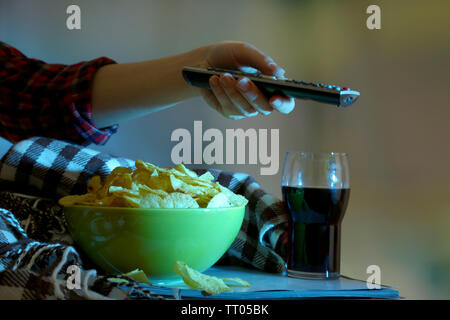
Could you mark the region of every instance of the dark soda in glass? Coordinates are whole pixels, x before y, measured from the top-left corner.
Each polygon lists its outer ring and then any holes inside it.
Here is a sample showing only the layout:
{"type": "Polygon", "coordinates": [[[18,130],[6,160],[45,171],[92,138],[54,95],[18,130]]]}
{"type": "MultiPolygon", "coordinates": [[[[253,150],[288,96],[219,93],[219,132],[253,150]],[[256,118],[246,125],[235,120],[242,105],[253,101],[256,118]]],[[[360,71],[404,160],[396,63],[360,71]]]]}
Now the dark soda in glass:
{"type": "Polygon", "coordinates": [[[288,272],[294,275],[321,278],[331,278],[338,277],[340,272],[340,232],[341,222],[345,213],[349,198],[350,192],[350,188],[303,187],[296,187],[282,186],[282,192],[285,205],[287,210],[290,215],[292,223],[290,249],[290,255],[288,261],[288,272]]]}

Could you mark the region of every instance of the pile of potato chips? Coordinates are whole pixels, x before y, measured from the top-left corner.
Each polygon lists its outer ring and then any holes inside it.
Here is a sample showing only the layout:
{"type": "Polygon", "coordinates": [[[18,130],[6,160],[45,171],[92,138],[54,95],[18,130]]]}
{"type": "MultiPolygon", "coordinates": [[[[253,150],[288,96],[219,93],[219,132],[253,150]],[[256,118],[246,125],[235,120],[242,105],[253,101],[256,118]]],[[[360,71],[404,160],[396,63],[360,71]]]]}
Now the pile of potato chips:
{"type": "Polygon", "coordinates": [[[145,208],[221,208],[245,206],[248,201],[245,197],[236,194],[217,183],[213,183],[214,177],[208,172],[200,176],[180,164],[173,168],[161,168],[137,159],[135,163],[136,171],[126,167],[116,167],[111,174],[102,181],[100,176],[95,176],[88,182],[88,193],[83,195],[72,195],[61,198],[59,202],[62,206],[80,205],[114,207],[145,208]]]}

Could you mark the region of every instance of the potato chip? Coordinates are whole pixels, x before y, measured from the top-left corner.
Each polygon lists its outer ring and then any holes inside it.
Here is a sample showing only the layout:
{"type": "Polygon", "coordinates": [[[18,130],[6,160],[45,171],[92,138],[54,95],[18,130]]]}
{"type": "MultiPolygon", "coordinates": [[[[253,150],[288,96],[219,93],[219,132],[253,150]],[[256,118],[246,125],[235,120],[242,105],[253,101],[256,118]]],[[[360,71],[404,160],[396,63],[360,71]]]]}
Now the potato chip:
{"type": "Polygon", "coordinates": [[[135,170],[125,167],[117,167],[103,180],[98,176],[92,177],[87,186],[87,194],[66,196],[60,199],[60,204],[64,206],[79,205],[145,208],[214,208],[244,206],[249,202],[242,196],[237,194],[215,182],[212,173],[206,172],[200,176],[180,163],[174,168],[161,168],[155,165],[139,160],[135,160],[135,170]]]}
{"type": "Polygon", "coordinates": [[[95,176],[90,179],[90,180],[87,187],[88,191],[88,193],[95,193],[102,187],[101,183],[101,179],[100,176],[95,176]]]}
{"type": "Polygon", "coordinates": [[[207,186],[195,185],[189,184],[182,181],[182,184],[178,187],[177,191],[189,194],[192,196],[197,196],[208,195],[212,190],[208,187],[207,186]]]}
{"type": "Polygon", "coordinates": [[[162,200],[161,207],[162,208],[199,208],[198,204],[190,195],[182,193],[176,192],[170,194],[162,200]]]}
{"type": "Polygon", "coordinates": [[[73,195],[64,197],[59,200],[59,203],[64,206],[69,206],[77,204],[80,205],[88,205],[92,203],[93,202],[95,202],[96,198],[95,194],[87,193],[89,194],[81,195],[73,195]]]}
{"type": "Polygon", "coordinates": [[[140,200],[137,198],[131,197],[124,195],[119,195],[117,196],[113,196],[113,198],[110,205],[116,207],[124,207],[139,208],[140,206],[140,200]]]}
{"type": "Polygon", "coordinates": [[[175,178],[175,176],[171,174],[169,177],[170,182],[173,190],[176,191],[183,185],[183,182],[179,179],[175,178]]]}
{"type": "Polygon", "coordinates": [[[233,207],[245,206],[248,202],[248,201],[244,196],[240,195],[234,193],[230,190],[229,189],[222,186],[218,183],[216,185],[220,191],[225,193],[227,195],[231,205],[233,207]]]}
{"type": "Polygon", "coordinates": [[[219,193],[218,191],[214,190],[215,191],[208,194],[193,195],[193,197],[197,202],[201,208],[206,208],[212,197],[213,197],[218,193],[219,193]]]}
{"type": "Polygon", "coordinates": [[[80,197],[80,195],[68,195],[70,196],[66,196],[60,199],[59,200],[59,204],[63,206],[71,206],[77,204],[80,197]]]}
{"type": "Polygon", "coordinates": [[[142,208],[161,208],[163,199],[159,196],[157,194],[151,193],[147,193],[149,194],[146,194],[142,200],[141,199],[140,206],[142,208]]]}
{"type": "Polygon", "coordinates": [[[232,290],[220,279],[216,277],[205,275],[191,268],[181,261],[177,261],[174,266],[174,270],[177,274],[181,276],[184,282],[189,286],[193,288],[201,289],[209,294],[218,294],[224,292],[232,292],[232,290]]]}
{"type": "Polygon", "coordinates": [[[217,194],[212,198],[211,199],[207,205],[207,208],[212,208],[231,207],[230,202],[227,195],[223,192],[221,192],[217,194]]]}
{"type": "Polygon", "coordinates": [[[232,290],[224,281],[231,281],[237,283],[242,286],[250,287],[249,283],[239,278],[219,278],[203,274],[191,268],[185,263],[181,261],[176,261],[174,265],[174,272],[181,276],[186,285],[192,288],[200,289],[207,293],[211,295],[215,294],[219,294],[223,292],[232,292],[232,290]]]}
{"type": "Polygon", "coordinates": [[[130,189],[132,184],[132,178],[131,174],[122,174],[117,176],[111,181],[111,185],[114,186],[122,187],[128,189],[130,189]]]}
{"type": "Polygon", "coordinates": [[[113,202],[116,197],[113,195],[109,195],[111,196],[106,196],[99,199],[97,204],[100,206],[111,207],[113,202]]]}
{"type": "Polygon", "coordinates": [[[139,269],[136,269],[132,271],[124,274],[123,275],[131,278],[138,282],[142,282],[147,284],[152,285],[150,281],[148,281],[148,278],[144,271],[139,269]]]}
{"type": "Polygon", "coordinates": [[[149,163],[145,163],[144,161],[140,160],[136,160],[135,163],[136,168],[138,169],[150,171],[154,171],[156,169],[155,166],[152,165],[153,169],[149,166],[149,163]]]}
{"type": "Polygon", "coordinates": [[[172,186],[172,183],[169,175],[159,175],[157,176],[150,176],[146,184],[149,187],[153,189],[158,189],[163,190],[167,192],[171,192],[175,191],[172,186]]]}
{"type": "Polygon", "coordinates": [[[112,176],[122,175],[125,174],[130,174],[134,171],[130,168],[126,167],[119,167],[121,166],[114,168],[112,172],[111,173],[112,176]]]}
{"type": "MultiPolygon", "coordinates": [[[[132,173],[131,177],[133,182],[138,184],[142,184],[146,185],[151,176],[153,176],[153,174],[149,176],[149,172],[144,170],[138,169],[137,169],[132,173]]],[[[156,174],[158,173],[155,170],[156,174]]]]}
{"type": "Polygon", "coordinates": [[[231,286],[237,286],[242,287],[240,286],[247,287],[251,287],[249,283],[246,281],[242,279],[238,278],[221,278],[225,283],[228,282],[234,282],[238,284],[226,284],[230,287],[231,286]]]}
{"type": "Polygon", "coordinates": [[[110,186],[108,192],[109,190],[109,193],[117,196],[118,197],[124,195],[132,197],[139,197],[139,192],[135,191],[131,189],[126,188],[119,186],[110,186]]]}
{"type": "Polygon", "coordinates": [[[197,174],[194,172],[188,169],[182,164],[178,164],[175,169],[179,171],[180,172],[184,173],[188,176],[194,178],[198,178],[197,174]]]}
{"type": "Polygon", "coordinates": [[[200,176],[199,177],[200,180],[204,180],[205,181],[210,182],[214,180],[214,176],[209,172],[208,171],[206,172],[200,176]]]}
{"type": "Polygon", "coordinates": [[[112,283],[124,283],[128,284],[129,282],[128,280],[120,278],[110,277],[112,278],[107,278],[108,281],[112,283]]]}

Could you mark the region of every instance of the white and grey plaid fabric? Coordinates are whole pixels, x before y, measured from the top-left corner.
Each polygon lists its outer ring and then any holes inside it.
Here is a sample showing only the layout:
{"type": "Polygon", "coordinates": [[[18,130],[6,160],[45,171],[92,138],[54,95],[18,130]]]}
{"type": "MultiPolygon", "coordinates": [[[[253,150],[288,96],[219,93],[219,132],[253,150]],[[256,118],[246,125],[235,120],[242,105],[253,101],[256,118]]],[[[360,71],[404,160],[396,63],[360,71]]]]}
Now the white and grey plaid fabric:
{"type": "MultiPolygon", "coordinates": [[[[134,160],[115,157],[84,147],[53,139],[37,137],[16,143],[0,161],[0,209],[0,241],[0,298],[5,299],[146,299],[179,298],[176,292],[171,296],[162,297],[152,293],[152,287],[120,275],[104,275],[84,256],[82,252],[78,252],[66,228],[63,212],[56,200],[64,195],[85,193],[87,183],[93,175],[107,176],[116,166],[134,167],[134,160]],[[80,289],[69,290],[65,284],[68,276],[66,272],[68,265],[77,265],[81,267],[84,286],[80,289]],[[111,278],[123,278],[125,282],[110,281],[111,278]]],[[[246,197],[249,201],[241,230],[230,248],[221,259],[219,263],[229,263],[246,265],[271,272],[284,272],[288,235],[288,218],[283,208],[282,202],[263,191],[253,177],[243,173],[235,173],[208,169],[221,184],[246,197]]],[[[196,173],[203,173],[207,169],[198,169],[196,173]]]]}

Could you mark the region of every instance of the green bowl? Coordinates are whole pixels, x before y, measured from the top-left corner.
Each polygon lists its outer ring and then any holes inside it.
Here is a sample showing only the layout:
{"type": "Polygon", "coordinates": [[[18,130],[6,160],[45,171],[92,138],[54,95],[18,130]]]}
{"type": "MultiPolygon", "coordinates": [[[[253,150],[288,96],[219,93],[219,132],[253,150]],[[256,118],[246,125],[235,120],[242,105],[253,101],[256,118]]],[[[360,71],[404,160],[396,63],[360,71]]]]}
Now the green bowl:
{"type": "Polygon", "coordinates": [[[201,272],[212,266],[228,249],[236,237],[242,224],[246,207],[222,208],[208,209],[204,208],[192,209],[151,209],[104,207],[71,206],[63,208],[68,226],[74,240],[89,258],[105,271],[113,274],[129,272],[137,268],[142,269],[149,277],[152,282],[158,282],[178,278],[173,269],[174,263],[178,260],[182,261],[201,272]]]}

